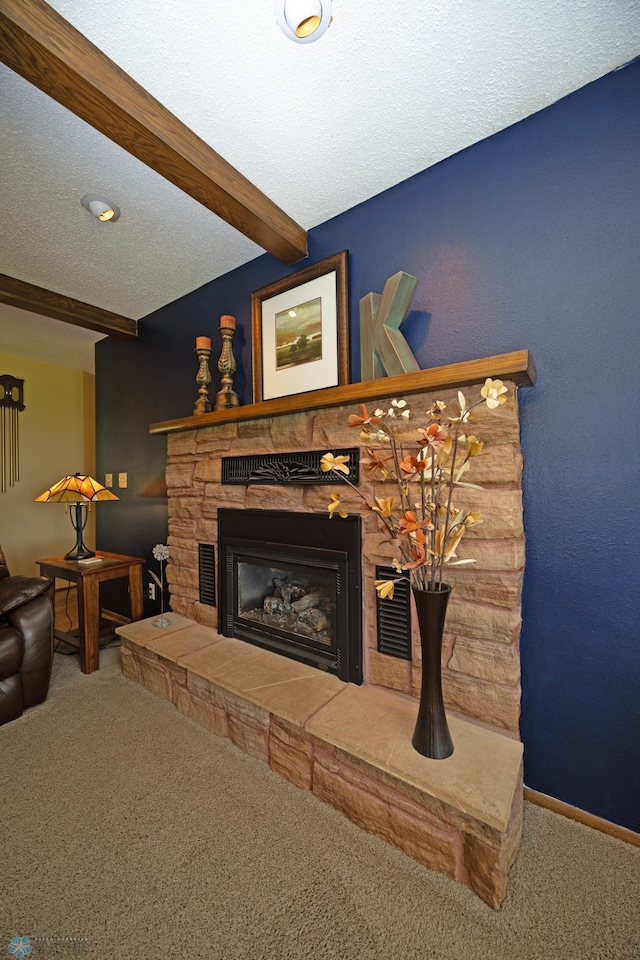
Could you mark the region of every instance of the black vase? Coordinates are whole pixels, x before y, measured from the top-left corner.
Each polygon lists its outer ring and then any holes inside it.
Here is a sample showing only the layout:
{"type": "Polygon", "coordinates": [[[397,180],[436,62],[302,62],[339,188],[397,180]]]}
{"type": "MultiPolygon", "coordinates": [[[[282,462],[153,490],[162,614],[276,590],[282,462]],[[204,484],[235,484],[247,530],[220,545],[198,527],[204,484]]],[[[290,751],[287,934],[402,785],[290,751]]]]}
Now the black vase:
{"type": "Polygon", "coordinates": [[[422,654],[422,680],[418,718],[412,740],[413,748],[423,756],[434,759],[444,759],[452,755],[454,748],[447,722],[442,693],[441,676],[441,659],[442,641],[446,612],[451,589],[447,584],[437,584],[426,590],[412,587],[418,617],[422,654]]]}

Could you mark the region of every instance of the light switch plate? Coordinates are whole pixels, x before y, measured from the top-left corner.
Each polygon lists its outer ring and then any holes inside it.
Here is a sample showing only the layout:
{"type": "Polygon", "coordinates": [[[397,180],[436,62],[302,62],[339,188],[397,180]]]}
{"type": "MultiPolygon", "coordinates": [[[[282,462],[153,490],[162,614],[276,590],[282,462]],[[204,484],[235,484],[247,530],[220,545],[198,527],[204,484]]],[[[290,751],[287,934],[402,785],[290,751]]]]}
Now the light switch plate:
{"type": "Polygon", "coordinates": [[[106,473],[105,476],[105,482],[104,484],[106,488],[111,488],[113,485],[113,474],[111,473],[106,473]]]}
{"type": "Polygon", "coordinates": [[[118,473],[118,484],[119,488],[127,488],[127,473],[118,473]]]}

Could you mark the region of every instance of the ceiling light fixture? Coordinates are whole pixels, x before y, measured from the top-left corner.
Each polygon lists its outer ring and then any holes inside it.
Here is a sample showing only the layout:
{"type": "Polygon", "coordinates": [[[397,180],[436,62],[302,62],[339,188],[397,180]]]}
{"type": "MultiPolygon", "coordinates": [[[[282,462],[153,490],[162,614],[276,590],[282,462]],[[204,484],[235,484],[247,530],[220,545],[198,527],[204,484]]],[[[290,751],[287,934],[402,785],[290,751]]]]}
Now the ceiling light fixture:
{"type": "Polygon", "coordinates": [[[277,22],[286,37],[298,43],[310,43],[315,41],[323,35],[331,23],[331,0],[275,0],[275,14],[277,22]]]}
{"type": "Polygon", "coordinates": [[[110,221],[115,222],[120,216],[120,209],[114,204],[98,196],[86,194],[81,199],[82,206],[98,219],[104,222],[110,221]]]}

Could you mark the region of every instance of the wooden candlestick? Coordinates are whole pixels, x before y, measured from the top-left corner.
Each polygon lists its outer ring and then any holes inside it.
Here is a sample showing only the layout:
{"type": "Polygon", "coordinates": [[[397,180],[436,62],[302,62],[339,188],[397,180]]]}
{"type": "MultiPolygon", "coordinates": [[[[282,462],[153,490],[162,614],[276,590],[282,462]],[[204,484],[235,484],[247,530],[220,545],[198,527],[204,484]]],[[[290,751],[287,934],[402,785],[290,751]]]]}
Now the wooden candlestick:
{"type": "Polygon", "coordinates": [[[195,352],[199,361],[199,367],[195,378],[196,382],[199,386],[199,397],[195,404],[192,415],[196,415],[211,412],[212,406],[209,397],[209,386],[212,380],[209,365],[209,359],[211,354],[211,350],[201,346],[197,346],[195,352]]]}
{"type": "Polygon", "coordinates": [[[232,342],[235,335],[236,321],[235,316],[223,315],[220,319],[220,331],[223,343],[221,355],[218,364],[218,369],[221,375],[221,389],[218,393],[216,398],[215,411],[239,406],[239,399],[233,388],[233,375],[237,368],[232,349],[232,342]]]}

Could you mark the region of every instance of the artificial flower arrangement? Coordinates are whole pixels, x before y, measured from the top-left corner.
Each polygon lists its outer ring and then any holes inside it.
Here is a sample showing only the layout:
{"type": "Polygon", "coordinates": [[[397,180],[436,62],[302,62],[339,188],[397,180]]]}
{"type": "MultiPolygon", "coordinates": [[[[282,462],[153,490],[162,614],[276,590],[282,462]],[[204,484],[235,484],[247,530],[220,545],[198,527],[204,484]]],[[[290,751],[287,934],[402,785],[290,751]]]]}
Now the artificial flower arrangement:
{"type": "Polygon", "coordinates": [[[149,571],[150,575],[158,586],[160,591],[160,618],[153,623],[153,626],[160,627],[165,627],[170,625],[170,621],[164,616],[164,563],[169,559],[169,547],[164,544],[156,544],[152,552],[154,558],[160,563],[160,578],[153,571],[149,571]]]}
{"type": "Polygon", "coordinates": [[[460,510],[454,503],[455,487],[483,489],[465,479],[471,460],[482,452],[484,444],[466,430],[474,409],[484,404],[488,409],[496,409],[506,401],[507,388],[501,380],[488,378],[480,390],[480,398],[470,405],[461,390],[457,395],[458,410],[449,411],[445,402],[435,400],[428,411],[426,425],[418,427],[412,449],[406,449],[398,435],[412,415],[405,400],[393,399],[388,410],[376,409],[371,415],[364,404],[360,404],[360,415],[350,415],[349,427],[361,427],[361,438],[371,443],[362,462],[370,480],[381,482],[396,482],[397,496],[376,497],[372,500],[349,479],[348,457],[326,453],[321,459],[321,467],[324,472],[332,471],[354,491],[355,497],[346,497],[337,491],[330,495],[329,516],[348,517],[346,503],[359,498],[361,508],[376,514],[381,531],[400,551],[391,563],[399,577],[374,581],[378,596],[393,598],[394,584],[407,578],[415,589],[441,591],[444,567],[474,563],[474,559],[457,559],[456,550],[468,527],[482,522],[479,512],[460,510]]]}

